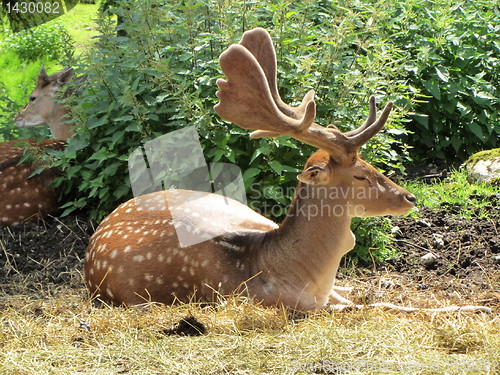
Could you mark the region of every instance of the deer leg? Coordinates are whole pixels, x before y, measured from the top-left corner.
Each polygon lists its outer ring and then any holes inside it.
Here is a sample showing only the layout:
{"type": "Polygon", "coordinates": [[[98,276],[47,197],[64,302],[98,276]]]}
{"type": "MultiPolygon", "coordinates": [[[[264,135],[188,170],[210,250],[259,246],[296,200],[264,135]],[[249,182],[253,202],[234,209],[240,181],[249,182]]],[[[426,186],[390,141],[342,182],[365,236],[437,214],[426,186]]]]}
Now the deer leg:
{"type": "Polygon", "coordinates": [[[340,295],[344,296],[348,294],[353,291],[354,288],[353,287],[349,287],[333,286],[332,289],[333,292],[335,292],[340,295]]]}
{"type": "Polygon", "coordinates": [[[333,287],[331,291],[329,297],[329,303],[333,305],[345,305],[350,306],[354,305],[354,303],[346,298],[345,298],[338,293],[336,289],[337,289],[337,287],[333,287]]]}

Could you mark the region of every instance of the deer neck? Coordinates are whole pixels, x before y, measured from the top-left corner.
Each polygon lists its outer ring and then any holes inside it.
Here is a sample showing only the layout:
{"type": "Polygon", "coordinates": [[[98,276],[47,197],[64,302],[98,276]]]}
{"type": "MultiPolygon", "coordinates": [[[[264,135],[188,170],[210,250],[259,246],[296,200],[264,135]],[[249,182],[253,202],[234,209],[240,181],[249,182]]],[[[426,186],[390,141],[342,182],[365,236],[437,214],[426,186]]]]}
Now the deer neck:
{"type": "Polygon", "coordinates": [[[288,281],[295,282],[298,287],[314,295],[326,295],[330,293],[342,256],[354,247],[355,238],[350,228],[352,218],[348,200],[344,197],[338,195],[339,188],[319,188],[299,183],[288,214],[279,229],[269,233],[267,245],[264,247],[266,263],[278,268],[277,274],[287,274],[288,281]]]}
{"type": "Polygon", "coordinates": [[[67,123],[68,119],[68,111],[60,105],[57,105],[54,111],[54,115],[47,119],[47,123],[54,138],[54,139],[66,141],[74,135],[74,131],[72,129],[72,123],[67,123]]]}

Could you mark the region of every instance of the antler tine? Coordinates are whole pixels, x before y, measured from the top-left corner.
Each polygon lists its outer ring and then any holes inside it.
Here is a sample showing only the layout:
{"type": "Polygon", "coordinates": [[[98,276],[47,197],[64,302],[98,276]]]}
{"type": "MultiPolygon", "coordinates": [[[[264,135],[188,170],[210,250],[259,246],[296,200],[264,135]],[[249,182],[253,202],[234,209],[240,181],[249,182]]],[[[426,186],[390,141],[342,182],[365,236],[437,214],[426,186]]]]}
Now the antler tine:
{"type": "Polygon", "coordinates": [[[371,94],[369,101],[369,114],[365,122],[361,126],[356,129],[354,129],[345,133],[344,134],[348,137],[355,136],[361,132],[362,132],[370,125],[374,122],[376,121],[376,113],[375,96],[371,94]]]}
{"type": "Polygon", "coordinates": [[[223,118],[236,124],[244,129],[260,129],[273,136],[282,135],[292,135],[299,132],[304,132],[313,122],[316,110],[314,101],[310,101],[305,107],[304,114],[301,119],[295,119],[281,112],[273,99],[264,71],[252,53],[240,45],[233,45],[220,55],[220,65],[228,80],[218,79],[217,84],[220,89],[216,94],[221,102],[214,107],[215,111],[223,118]]]}
{"type": "Polygon", "coordinates": [[[393,107],[393,102],[389,101],[384,108],[379,118],[375,121],[370,124],[367,124],[369,120],[372,116],[376,117],[375,106],[375,101],[373,95],[370,99],[370,113],[369,117],[365,123],[359,128],[352,131],[355,134],[344,133],[347,137],[352,145],[351,147],[358,148],[360,147],[381,130],[388,118],[393,107]]]}
{"type": "Polygon", "coordinates": [[[265,74],[274,101],[281,112],[292,118],[299,119],[303,116],[309,102],[314,99],[315,90],[310,90],[304,97],[302,103],[297,107],[293,107],[283,102],[279,94],[277,83],[277,63],[276,54],[270,34],[264,28],[255,28],[244,33],[242,38],[239,43],[252,53],[258,62],[265,74]]]}

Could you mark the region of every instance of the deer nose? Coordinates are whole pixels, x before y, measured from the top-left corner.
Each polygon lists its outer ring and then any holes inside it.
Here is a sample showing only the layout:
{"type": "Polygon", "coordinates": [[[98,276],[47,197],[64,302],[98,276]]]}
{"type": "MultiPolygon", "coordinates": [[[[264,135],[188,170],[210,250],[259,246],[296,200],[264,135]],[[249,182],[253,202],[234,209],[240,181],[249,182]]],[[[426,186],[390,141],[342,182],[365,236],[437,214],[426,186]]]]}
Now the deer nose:
{"type": "Polygon", "coordinates": [[[410,202],[414,204],[415,204],[417,200],[416,196],[412,194],[409,194],[404,197],[410,202]]]}

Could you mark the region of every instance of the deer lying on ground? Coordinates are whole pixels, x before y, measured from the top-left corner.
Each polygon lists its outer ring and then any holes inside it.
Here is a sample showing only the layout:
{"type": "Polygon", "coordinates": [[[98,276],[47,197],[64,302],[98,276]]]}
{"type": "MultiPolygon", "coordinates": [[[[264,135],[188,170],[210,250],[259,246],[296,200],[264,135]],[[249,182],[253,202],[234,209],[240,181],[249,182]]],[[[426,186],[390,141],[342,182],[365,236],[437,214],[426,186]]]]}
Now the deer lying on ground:
{"type": "Polygon", "coordinates": [[[48,169],[37,175],[30,177],[37,167],[27,163],[18,164],[24,153],[23,144],[37,149],[50,148],[60,150],[64,148],[67,139],[74,134],[70,124],[65,123],[67,111],[58,101],[58,94],[63,86],[67,84],[73,77],[73,70],[66,68],[61,71],[48,76],[43,66],[38,76],[35,89],[30,95],[28,102],[14,118],[18,127],[27,127],[48,124],[54,139],[47,139],[40,141],[33,138],[0,143],[0,225],[13,225],[26,221],[34,221],[57,209],[58,192],[48,186],[57,175],[57,171],[52,168],[48,169]]]}
{"type": "Polygon", "coordinates": [[[276,58],[270,35],[263,29],[255,29],[245,33],[239,44],[230,46],[220,57],[220,63],[227,80],[218,80],[220,102],[214,108],[221,117],[246,129],[253,129],[252,138],[286,135],[321,149],[309,158],[302,173],[298,175],[299,183],[287,217],[279,226],[239,202],[214,194],[174,189],[155,192],[125,202],[103,220],[91,238],[86,252],[84,269],[86,284],[93,297],[112,305],[135,305],[147,302],[170,304],[176,301],[216,301],[218,296],[238,291],[266,305],[281,305],[303,311],[314,311],[325,308],[328,303],[347,305],[352,303],[338,294],[334,282],[341,257],[354,247],[355,238],[349,227],[353,216],[399,215],[408,213],[415,205],[416,197],[377,171],[359,156],[357,150],[379,131],[387,120],[392,107],[389,101],[377,120],[374,96],[369,99],[369,117],[360,128],[344,133],[332,126],[326,128],[314,123],[315,113],[314,92],[309,92],[299,107],[288,106],[280,98],[276,83],[276,58]],[[212,228],[224,226],[226,233],[200,243],[182,248],[176,235],[179,223],[195,235],[201,231],[209,234],[212,228]],[[172,214],[175,210],[177,223],[175,228],[172,214]]]}

